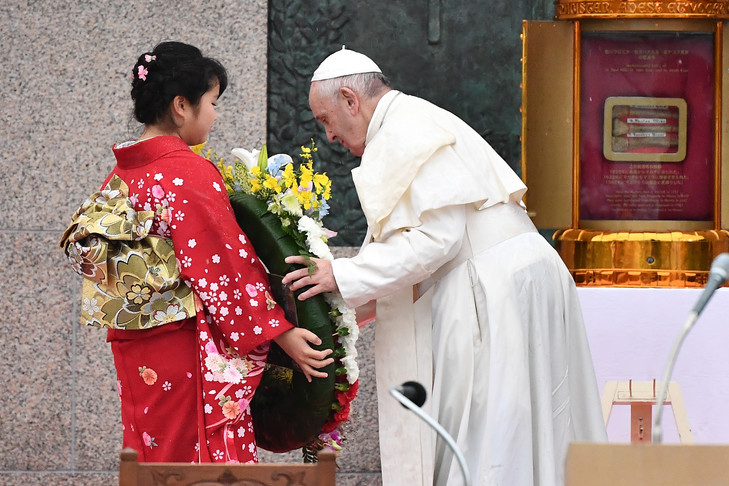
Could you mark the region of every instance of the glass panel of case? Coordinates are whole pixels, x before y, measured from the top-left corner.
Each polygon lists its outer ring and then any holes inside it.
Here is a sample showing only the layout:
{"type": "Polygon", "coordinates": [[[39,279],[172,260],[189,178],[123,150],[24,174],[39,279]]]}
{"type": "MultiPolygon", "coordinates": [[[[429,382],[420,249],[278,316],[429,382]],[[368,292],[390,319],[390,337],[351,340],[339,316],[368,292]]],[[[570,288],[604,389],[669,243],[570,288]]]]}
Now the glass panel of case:
{"type": "Polygon", "coordinates": [[[580,68],[581,77],[580,110],[580,220],[665,220],[708,221],[713,219],[715,95],[714,34],[702,32],[603,32],[582,32],[580,68]]]}

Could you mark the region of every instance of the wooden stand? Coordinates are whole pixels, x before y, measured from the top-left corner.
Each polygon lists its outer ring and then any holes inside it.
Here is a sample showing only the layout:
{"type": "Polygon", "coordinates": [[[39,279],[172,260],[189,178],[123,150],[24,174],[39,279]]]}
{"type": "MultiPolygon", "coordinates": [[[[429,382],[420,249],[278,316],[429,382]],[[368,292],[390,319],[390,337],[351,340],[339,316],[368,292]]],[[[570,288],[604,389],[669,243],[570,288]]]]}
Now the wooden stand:
{"type": "MultiPolygon", "coordinates": [[[[660,385],[655,380],[649,381],[608,381],[603,389],[602,400],[602,409],[606,427],[607,426],[613,405],[629,405],[631,409],[631,443],[651,443],[653,413],[652,409],[657,400],[657,396],[660,390],[660,385]]],[[[680,388],[677,382],[669,382],[665,405],[671,405],[681,443],[686,444],[693,444],[693,439],[680,388]]]]}
{"type": "Polygon", "coordinates": [[[213,486],[220,485],[244,485],[277,486],[291,485],[312,486],[334,486],[336,470],[335,452],[323,452],[318,455],[319,462],[314,464],[293,463],[281,464],[222,464],[150,463],[141,463],[137,461],[137,451],[126,447],[120,455],[119,486],[150,486],[157,485],[176,486],[199,485],[213,486]]]}
{"type": "Polygon", "coordinates": [[[729,486],[729,446],[703,445],[673,445],[601,444],[571,443],[568,450],[565,473],[565,486],[667,486],[671,485],[690,486],[729,486]]]}

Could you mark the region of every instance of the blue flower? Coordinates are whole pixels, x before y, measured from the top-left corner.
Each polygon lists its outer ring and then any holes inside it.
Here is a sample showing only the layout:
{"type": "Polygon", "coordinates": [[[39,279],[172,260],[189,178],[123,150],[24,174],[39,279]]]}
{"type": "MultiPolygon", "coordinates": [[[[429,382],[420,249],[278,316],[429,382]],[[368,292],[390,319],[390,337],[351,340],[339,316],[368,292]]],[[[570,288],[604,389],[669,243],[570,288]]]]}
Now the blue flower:
{"type": "Polygon", "coordinates": [[[281,169],[287,165],[293,162],[292,158],[286,154],[277,154],[270,157],[267,164],[267,170],[271,176],[276,177],[280,177],[281,173],[281,169]]]}
{"type": "Polygon", "coordinates": [[[327,202],[327,200],[322,197],[320,200],[319,208],[318,209],[319,217],[322,218],[328,214],[329,212],[330,207],[327,202]]]}

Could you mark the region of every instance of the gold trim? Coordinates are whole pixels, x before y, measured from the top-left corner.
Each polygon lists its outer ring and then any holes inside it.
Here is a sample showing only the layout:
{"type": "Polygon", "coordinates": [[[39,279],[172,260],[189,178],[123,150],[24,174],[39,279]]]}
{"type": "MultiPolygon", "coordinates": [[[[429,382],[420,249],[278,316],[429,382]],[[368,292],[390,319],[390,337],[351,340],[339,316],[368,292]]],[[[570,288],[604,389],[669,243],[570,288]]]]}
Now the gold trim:
{"type": "Polygon", "coordinates": [[[723,23],[718,21],[715,25],[715,74],[714,78],[715,86],[714,92],[715,100],[714,104],[715,108],[715,120],[714,127],[715,133],[714,156],[714,229],[718,230],[721,226],[721,158],[722,136],[721,130],[722,116],[722,82],[723,66],[722,62],[723,56],[723,23]]]}
{"type": "MultiPolygon", "coordinates": [[[[526,116],[528,104],[527,89],[527,63],[529,58],[527,50],[527,36],[528,20],[522,20],[522,32],[520,36],[522,43],[521,73],[522,81],[520,84],[521,94],[520,114],[521,118],[521,162],[520,164],[522,181],[527,181],[527,166],[526,161],[528,156],[527,143],[527,123],[526,116]]],[[[526,192],[521,200],[526,204],[526,192]]]]}
{"type": "Polygon", "coordinates": [[[589,230],[612,231],[664,232],[667,231],[689,231],[710,230],[714,229],[713,221],[695,221],[673,220],[581,220],[579,227],[589,230]]]}
{"type": "Polygon", "coordinates": [[[719,253],[729,251],[729,231],[723,230],[668,232],[606,232],[581,229],[558,230],[554,235],[555,247],[579,286],[681,287],[700,287],[705,285],[712,261],[719,253]]]}
{"type": "Polygon", "coordinates": [[[729,136],[726,135],[729,131],[729,121],[722,115],[729,114],[729,96],[725,99],[722,94],[729,91],[729,50],[729,37],[722,34],[722,43],[721,62],[720,66],[722,71],[717,82],[722,84],[720,84],[721,91],[718,100],[722,109],[719,119],[719,125],[721,140],[721,145],[716,149],[718,150],[720,178],[718,179],[719,185],[719,192],[716,197],[718,201],[720,210],[716,216],[719,227],[729,227],[729,170],[725,170],[726,164],[729,164],[729,136]]]}
{"type": "Polygon", "coordinates": [[[559,20],[568,20],[589,18],[604,19],[643,18],[712,19],[729,19],[729,0],[651,0],[636,1],[626,0],[555,0],[555,18],[559,20]]]}
{"type": "Polygon", "coordinates": [[[607,22],[603,20],[589,19],[580,20],[583,32],[612,32],[631,31],[662,32],[699,32],[714,33],[716,29],[714,20],[700,19],[643,19],[633,18],[629,19],[617,19],[607,22]]]}
{"type": "Polygon", "coordinates": [[[685,271],[681,270],[671,271],[656,271],[632,269],[590,269],[588,270],[575,270],[570,272],[577,286],[586,287],[639,287],[662,288],[704,288],[708,280],[709,271],[685,271]]]}
{"type": "Polygon", "coordinates": [[[581,24],[576,20],[574,28],[574,53],[573,82],[574,88],[573,111],[573,182],[572,205],[572,226],[577,228],[580,218],[580,203],[581,149],[580,145],[581,139],[580,135],[581,125],[581,71],[581,24]]]}

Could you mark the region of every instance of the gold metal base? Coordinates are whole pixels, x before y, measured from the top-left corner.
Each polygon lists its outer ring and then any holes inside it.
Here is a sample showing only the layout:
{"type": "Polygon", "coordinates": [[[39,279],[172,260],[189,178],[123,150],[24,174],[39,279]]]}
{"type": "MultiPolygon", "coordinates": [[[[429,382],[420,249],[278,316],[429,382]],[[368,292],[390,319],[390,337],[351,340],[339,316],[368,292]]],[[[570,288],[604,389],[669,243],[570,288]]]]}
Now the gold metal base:
{"type": "Polygon", "coordinates": [[[679,232],[606,232],[572,228],[556,231],[553,237],[557,250],[572,274],[578,286],[666,287],[702,287],[706,284],[711,264],[717,254],[729,251],[729,230],[715,230],[679,232]]]}

